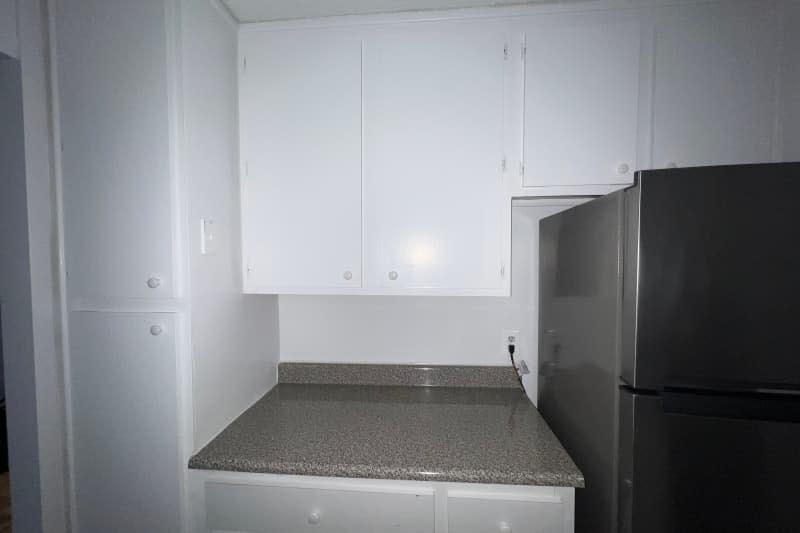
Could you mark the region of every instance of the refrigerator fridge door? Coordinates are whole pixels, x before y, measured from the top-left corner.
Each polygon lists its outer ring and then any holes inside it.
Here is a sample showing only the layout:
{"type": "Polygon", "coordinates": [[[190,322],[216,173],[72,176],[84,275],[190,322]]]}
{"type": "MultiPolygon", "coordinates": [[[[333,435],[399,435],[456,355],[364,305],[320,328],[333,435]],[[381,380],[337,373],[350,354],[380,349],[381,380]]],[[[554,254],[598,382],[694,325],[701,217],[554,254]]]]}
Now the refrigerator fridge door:
{"type": "Polygon", "coordinates": [[[622,342],[622,379],[634,389],[661,390],[665,385],[713,381],[720,383],[764,383],[779,387],[800,383],[800,359],[797,355],[796,325],[800,310],[800,208],[800,162],[643,171],[637,174],[637,185],[626,191],[622,342]]]}
{"type": "Polygon", "coordinates": [[[669,393],[665,396],[635,394],[623,389],[620,399],[620,478],[619,521],[621,533],[727,533],[737,531],[750,531],[762,533],[784,533],[798,530],[798,502],[796,490],[800,468],[800,398],[791,394],[750,399],[755,405],[747,407],[747,398],[736,396],[669,393]],[[747,418],[758,414],[768,419],[747,418]]]}

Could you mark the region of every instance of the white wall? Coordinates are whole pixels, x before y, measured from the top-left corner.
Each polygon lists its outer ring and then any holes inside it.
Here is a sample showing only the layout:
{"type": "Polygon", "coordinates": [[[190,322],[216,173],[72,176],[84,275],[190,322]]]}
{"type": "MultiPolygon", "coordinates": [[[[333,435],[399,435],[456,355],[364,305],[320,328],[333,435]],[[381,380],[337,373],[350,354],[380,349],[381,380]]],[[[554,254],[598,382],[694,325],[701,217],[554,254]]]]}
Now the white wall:
{"type": "Polygon", "coordinates": [[[18,57],[17,13],[16,0],[0,0],[0,52],[11,57],[18,57]]]}
{"type": "Polygon", "coordinates": [[[0,144],[1,158],[0,227],[1,254],[0,298],[3,308],[3,331],[10,456],[13,531],[38,532],[66,531],[65,479],[64,405],[60,342],[60,303],[58,279],[58,236],[54,205],[56,196],[53,179],[48,78],[49,59],[43,1],[20,2],[19,23],[19,61],[0,60],[0,144]]]}
{"type": "Polygon", "coordinates": [[[37,449],[37,418],[35,396],[35,382],[30,261],[29,255],[27,197],[24,157],[21,82],[19,60],[0,59],[0,166],[2,170],[0,196],[0,305],[2,309],[2,329],[6,374],[6,394],[9,436],[9,454],[11,466],[15,471],[11,479],[11,487],[15,517],[14,529],[20,531],[41,531],[39,520],[41,509],[39,497],[39,456],[31,451],[37,449]]]}
{"type": "Polygon", "coordinates": [[[182,4],[183,125],[181,162],[184,185],[189,192],[188,221],[191,321],[191,338],[193,358],[194,438],[195,448],[200,448],[275,384],[278,355],[278,320],[277,297],[242,296],[237,134],[237,39],[235,27],[211,1],[185,0],[182,4]],[[200,218],[213,218],[217,245],[213,255],[200,255],[200,218]]]}
{"type": "Polygon", "coordinates": [[[540,200],[538,206],[516,207],[512,208],[512,294],[511,298],[475,297],[331,296],[280,296],[280,337],[281,361],[300,361],[496,365],[510,364],[503,335],[506,330],[519,330],[520,336],[516,356],[527,361],[532,373],[524,379],[529,395],[535,400],[537,391],[538,299],[538,222],[540,218],[567,208],[566,202],[576,204],[579,200],[540,200]]]}

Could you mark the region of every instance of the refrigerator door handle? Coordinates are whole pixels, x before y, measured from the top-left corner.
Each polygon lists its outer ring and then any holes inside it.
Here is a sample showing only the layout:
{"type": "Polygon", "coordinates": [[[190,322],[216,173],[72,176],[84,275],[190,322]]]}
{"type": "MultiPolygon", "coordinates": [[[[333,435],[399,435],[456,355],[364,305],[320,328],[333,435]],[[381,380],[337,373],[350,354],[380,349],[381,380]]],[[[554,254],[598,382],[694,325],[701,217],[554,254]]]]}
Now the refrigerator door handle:
{"type": "Polygon", "coordinates": [[[669,386],[661,393],[664,414],[755,420],[764,420],[794,423],[800,423],[800,395],[790,391],[785,393],[765,392],[752,392],[714,391],[691,389],[678,389],[669,386]]]}

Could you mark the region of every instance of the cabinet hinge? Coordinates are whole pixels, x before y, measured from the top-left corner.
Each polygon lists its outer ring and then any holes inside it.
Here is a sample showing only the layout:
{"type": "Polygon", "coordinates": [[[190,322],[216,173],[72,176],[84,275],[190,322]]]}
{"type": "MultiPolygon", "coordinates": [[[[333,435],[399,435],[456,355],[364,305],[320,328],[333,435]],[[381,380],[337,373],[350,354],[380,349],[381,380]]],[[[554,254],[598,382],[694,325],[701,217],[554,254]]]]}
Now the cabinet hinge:
{"type": "Polygon", "coordinates": [[[506,157],[503,157],[501,161],[501,168],[503,172],[505,172],[507,167],[507,162],[506,157]]]}
{"type": "Polygon", "coordinates": [[[246,72],[247,68],[247,58],[245,57],[243,57],[243,72],[246,72]]]}
{"type": "Polygon", "coordinates": [[[508,60],[508,44],[504,44],[504,60],[508,60]]]}
{"type": "Polygon", "coordinates": [[[500,273],[501,279],[505,279],[505,265],[501,263],[500,269],[500,273]]]}
{"type": "Polygon", "coordinates": [[[519,174],[520,176],[524,176],[525,170],[524,162],[521,161],[519,164],[519,174]]]}
{"type": "Polygon", "coordinates": [[[249,259],[246,265],[246,273],[248,277],[249,277],[252,271],[252,270],[249,264],[249,259]]]}
{"type": "Polygon", "coordinates": [[[527,47],[525,43],[522,43],[521,46],[521,59],[524,60],[525,60],[527,51],[527,47]]]}

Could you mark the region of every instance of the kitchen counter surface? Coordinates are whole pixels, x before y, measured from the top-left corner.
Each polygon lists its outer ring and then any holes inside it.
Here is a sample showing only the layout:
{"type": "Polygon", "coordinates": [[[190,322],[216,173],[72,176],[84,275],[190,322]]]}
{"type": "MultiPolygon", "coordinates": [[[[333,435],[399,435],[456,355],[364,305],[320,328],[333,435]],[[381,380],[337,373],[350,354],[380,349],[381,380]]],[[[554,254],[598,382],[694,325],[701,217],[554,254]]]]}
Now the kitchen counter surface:
{"type": "Polygon", "coordinates": [[[190,460],[189,467],[195,469],[318,476],[551,486],[584,487],[583,476],[533,405],[520,389],[508,388],[429,387],[280,383],[244,413],[190,460]]]}

